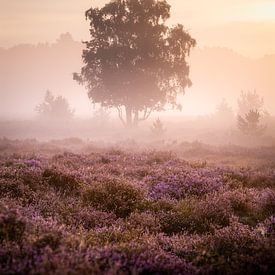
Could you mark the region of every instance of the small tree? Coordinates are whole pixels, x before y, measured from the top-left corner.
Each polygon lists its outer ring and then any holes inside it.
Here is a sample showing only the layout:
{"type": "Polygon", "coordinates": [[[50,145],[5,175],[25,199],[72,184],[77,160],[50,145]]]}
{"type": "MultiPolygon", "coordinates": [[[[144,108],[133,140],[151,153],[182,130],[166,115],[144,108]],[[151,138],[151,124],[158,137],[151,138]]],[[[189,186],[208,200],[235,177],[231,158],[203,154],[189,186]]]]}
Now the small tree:
{"type": "Polygon", "coordinates": [[[164,132],[165,134],[166,129],[165,129],[163,124],[161,120],[158,118],[153,122],[153,126],[151,128],[152,133],[156,136],[163,136],[164,132]]]}
{"type": "Polygon", "coordinates": [[[109,110],[105,108],[101,107],[97,109],[94,113],[94,114],[93,118],[96,123],[101,126],[108,124],[110,121],[110,116],[111,114],[109,110]]]}
{"type": "Polygon", "coordinates": [[[232,108],[231,108],[226,100],[226,99],[223,98],[221,102],[217,105],[216,110],[216,116],[219,121],[224,122],[230,122],[234,121],[234,113],[232,108]]]}
{"type": "Polygon", "coordinates": [[[176,101],[178,93],[192,84],[189,78],[189,66],[186,59],[190,52],[191,48],[195,46],[196,42],[184,29],[181,24],[174,27],[169,27],[165,24],[170,15],[170,5],[164,0],[113,0],[102,8],[90,8],[86,13],[86,18],[90,20],[90,29],[91,41],[85,42],[86,46],[82,56],[85,64],[80,74],[74,74],[74,79],[86,86],[90,99],[95,103],[100,103],[103,107],[116,108],[120,119],[124,125],[129,127],[137,125],[139,121],[147,119],[152,111],[162,109],[168,102],[174,107],[179,107],[176,101]]]}
{"type": "Polygon", "coordinates": [[[260,124],[261,115],[260,114],[258,110],[251,110],[245,115],[244,119],[242,116],[238,115],[238,127],[241,132],[247,135],[255,136],[259,136],[263,134],[266,128],[265,126],[261,125],[260,124]]]}
{"type": "Polygon", "coordinates": [[[240,96],[238,100],[238,115],[242,116],[246,116],[251,110],[257,110],[260,114],[261,115],[265,112],[264,109],[264,100],[254,89],[254,92],[248,91],[249,92],[244,92],[242,91],[240,96]]]}
{"type": "Polygon", "coordinates": [[[73,116],[74,112],[70,107],[68,102],[67,99],[61,96],[54,97],[50,91],[46,91],[45,98],[44,96],[44,101],[36,107],[36,110],[40,116],[40,118],[48,120],[62,120],[71,119],[73,116]]]}

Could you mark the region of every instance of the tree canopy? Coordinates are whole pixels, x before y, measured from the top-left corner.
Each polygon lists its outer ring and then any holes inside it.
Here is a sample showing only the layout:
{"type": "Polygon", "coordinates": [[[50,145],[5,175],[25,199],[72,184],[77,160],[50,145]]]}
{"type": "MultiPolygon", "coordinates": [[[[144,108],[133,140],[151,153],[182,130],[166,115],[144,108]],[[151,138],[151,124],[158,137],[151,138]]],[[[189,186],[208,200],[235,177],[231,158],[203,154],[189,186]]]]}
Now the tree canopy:
{"type": "Polygon", "coordinates": [[[245,117],[240,116],[242,115],[238,115],[238,126],[239,130],[243,132],[244,134],[249,135],[259,136],[263,134],[266,128],[264,125],[260,125],[260,121],[261,117],[260,112],[257,110],[251,110],[245,115],[245,117]]]}
{"type": "Polygon", "coordinates": [[[166,23],[170,15],[170,6],[166,0],[114,0],[100,8],[91,8],[86,11],[86,17],[90,22],[90,41],[85,42],[86,46],[83,52],[84,65],[80,74],[74,74],[74,78],[88,88],[88,95],[94,103],[99,103],[104,107],[116,107],[120,118],[124,124],[129,126],[137,124],[141,120],[147,119],[151,112],[155,110],[161,110],[168,103],[175,107],[180,107],[177,103],[177,96],[180,92],[184,93],[184,89],[192,84],[189,78],[189,66],[186,59],[190,52],[191,48],[195,46],[196,42],[184,28],[181,24],[170,28],[166,23]]]}
{"type": "Polygon", "coordinates": [[[261,114],[265,113],[264,106],[264,99],[258,94],[256,90],[252,91],[254,92],[250,91],[246,92],[242,91],[240,96],[238,100],[238,115],[242,116],[246,116],[250,111],[257,111],[261,114]]]}
{"type": "Polygon", "coordinates": [[[36,107],[36,110],[40,116],[40,118],[47,120],[67,120],[72,118],[74,114],[74,112],[70,107],[68,102],[67,99],[61,96],[57,96],[55,97],[50,91],[46,91],[44,99],[44,101],[36,107]]]}

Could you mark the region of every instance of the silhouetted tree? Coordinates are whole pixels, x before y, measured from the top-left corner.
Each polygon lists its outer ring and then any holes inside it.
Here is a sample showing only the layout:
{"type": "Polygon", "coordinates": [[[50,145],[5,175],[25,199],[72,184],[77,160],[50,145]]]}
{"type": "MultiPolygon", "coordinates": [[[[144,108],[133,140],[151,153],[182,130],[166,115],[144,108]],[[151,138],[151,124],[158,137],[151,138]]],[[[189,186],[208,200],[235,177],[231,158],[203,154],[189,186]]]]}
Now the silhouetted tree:
{"type": "Polygon", "coordinates": [[[223,123],[226,122],[230,122],[234,121],[234,114],[233,110],[229,105],[225,98],[223,98],[221,102],[217,105],[216,110],[216,115],[217,119],[223,123]]]}
{"type": "Polygon", "coordinates": [[[179,107],[176,101],[179,92],[184,92],[184,87],[192,85],[189,76],[189,66],[186,60],[191,48],[195,46],[196,42],[184,29],[181,24],[174,27],[169,27],[165,24],[170,15],[170,5],[164,0],[113,0],[102,8],[92,8],[86,11],[86,17],[90,22],[90,29],[91,41],[85,42],[86,48],[83,53],[84,66],[79,74],[74,74],[74,78],[87,87],[89,96],[93,102],[109,108],[113,107],[117,108],[119,116],[124,125],[129,126],[137,125],[139,121],[147,119],[153,110],[161,110],[168,103],[175,107],[179,107]]]}
{"type": "Polygon", "coordinates": [[[264,112],[264,100],[254,89],[254,92],[248,91],[249,92],[244,92],[242,91],[240,96],[238,100],[238,115],[243,116],[247,115],[251,110],[256,110],[261,114],[265,113],[264,112]]]}
{"type": "Polygon", "coordinates": [[[166,129],[165,129],[163,124],[161,120],[158,118],[153,122],[153,126],[151,128],[152,133],[156,136],[161,136],[165,133],[166,129]]]}
{"type": "Polygon", "coordinates": [[[110,115],[111,115],[109,110],[103,107],[101,107],[97,109],[94,113],[94,114],[93,118],[97,125],[102,126],[108,124],[110,121],[110,115]]]}
{"type": "Polygon", "coordinates": [[[72,109],[71,109],[67,100],[67,99],[61,96],[54,97],[50,91],[46,91],[45,98],[44,96],[44,101],[36,107],[36,110],[39,114],[42,119],[57,120],[63,120],[70,119],[72,118],[74,113],[72,109]]]}
{"type": "Polygon", "coordinates": [[[258,136],[263,134],[265,130],[266,127],[262,125],[260,125],[260,122],[261,116],[258,110],[250,110],[245,116],[245,117],[238,115],[238,127],[240,131],[247,135],[258,136]]]}

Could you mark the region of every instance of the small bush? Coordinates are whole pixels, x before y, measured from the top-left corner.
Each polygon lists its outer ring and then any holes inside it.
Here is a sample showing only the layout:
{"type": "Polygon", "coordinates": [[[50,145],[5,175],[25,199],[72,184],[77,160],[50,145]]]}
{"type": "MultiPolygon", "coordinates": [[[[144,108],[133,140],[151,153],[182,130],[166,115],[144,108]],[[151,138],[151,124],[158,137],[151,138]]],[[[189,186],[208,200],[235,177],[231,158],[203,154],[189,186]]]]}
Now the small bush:
{"type": "Polygon", "coordinates": [[[147,200],[143,201],[140,207],[141,210],[144,211],[149,211],[155,213],[159,213],[164,212],[171,211],[175,208],[176,202],[171,200],[164,199],[160,199],[158,200],[147,200]]]}
{"type": "Polygon", "coordinates": [[[62,241],[61,234],[55,233],[48,233],[50,234],[45,234],[44,236],[40,238],[36,241],[34,243],[34,247],[38,249],[42,249],[48,246],[49,247],[53,250],[55,250],[58,248],[62,241]]]}
{"type": "Polygon", "coordinates": [[[79,181],[73,176],[68,174],[65,174],[54,169],[45,169],[42,175],[48,184],[53,187],[57,190],[68,194],[69,193],[73,191],[75,191],[79,189],[80,185],[79,181]]]}
{"type": "Polygon", "coordinates": [[[133,212],[139,208],[143,199],[143,192],[138,188],[130,184],[122,182],[110,181],[102,183],[97,183],[92,186],[85,192],[84,197],[84,201],[90,205],[100,210],[109,212],[113,212],[119,217],[124,218],[128,216],[133,212]]]}
{"type": "Polygon", "coordinates": [[[156,233],[161,231],[161,228],[159,219],[153,215],[154,214],[143,212],[145,213],[139,213],[135,212],[137,213],[132,213],[127,220],[127,224],[129,228],[134,228],[142,230],[142,232],[145,232],[156,233]]]}
{"type": "Polygon", "coordinates": [[[0,242],[3,242],[4,240],[8,241],[21,242],[23,238],[26,227],[26,225],[24,221],[18,217],[17,213],[16,212],[5,211],[5,212],[0,214],[0,242]]]}
{"type": "Polygon", "coordinates": [[[77,221],[77,225],[80,225],[87,230],[95,228],[110,226],[115,223],[116,216],[112,213],[108,213],[101,211],[92,209],[88,209],[91,207],[83,207],[74,215],[74,219],[77,221]]]}
{"type": "Polygon", "coordinates": [[[140,232],[134,229],[128,230],[125,228],[113,226],[106,228],[99,228],[90,232],[87,234],[85,242],[89,245],[94,246],[105,246],[113,244],[115,244],[127,243],[140,236],[140,232]]]}
{"type": "Polygon", "coordinates": [[[22,197],[24,193],[22,189],[24,189],[23,188],[22,184],[18,181],[10,180],[0,180],[0,195],[1,197],[8,196],[14,198],[18,198],[22,197]]]}
{"type": "Polygon", "coordinates": [[[265,189],[261,194],[259,203],[261,208],[261,212],[264,217],[269,217],[275,214],[275,192],[271,189],[265,189]]]}
{"type": "Polygon", "coordinates": [[[195,200],[189,199],[185,199],[187,200],[184,200],[180,203],[173,209],[169,211],[166,211],[160,214],[159,216],[161,227],[163,232],[169,235],[181,233],[185,231],[189,231],[192,226],[192,221],[191,219],[194,215],[195,200]]]}

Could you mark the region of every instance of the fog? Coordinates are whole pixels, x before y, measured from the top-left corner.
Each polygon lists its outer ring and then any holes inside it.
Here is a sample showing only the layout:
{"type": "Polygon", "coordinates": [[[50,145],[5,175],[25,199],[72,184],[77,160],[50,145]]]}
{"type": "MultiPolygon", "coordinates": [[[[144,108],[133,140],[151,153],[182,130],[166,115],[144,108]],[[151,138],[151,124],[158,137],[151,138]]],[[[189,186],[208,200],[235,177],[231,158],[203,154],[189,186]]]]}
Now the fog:
{"type": "Polygon", "coordinates": [[[165,111],[152,113],[148,121],[141,123],[134,134],[127,133],[125,137],[123,125],[119,121],[116,108],[108,110],[108,120],[103,120],[98,124],[96,113],[101,109],[99,105],[92,104],[84,87],[73,80],[73,73],[78,72],[82,65],[81,57],[84,46],[81,42],[75,41],[69,33],[64,33],[53,43],[43,43],[36,45],[26,44],[0,50],[1,99],[0,103],[1,135],[11,138],[34,138],[43,139],[71,137],[71,136],[88,139],[114,139],[152,137],[151,128],[153,121],[160,117],[166,130],[163,139],[180,140],[198,140],[209,143],[232,143],[237,142],[239,135],[237,125],[238,101],[242,91],[247,93],[255,91],[264,101],[263,109],[268,114],[263,124],[268,125],[264,142],[271,141],[274,133],[275,85],[273,74],[275,70],[275,54],[256,59],[247,58],[229,49],[216,47],[208,48],[197,48],[192,51],[188,61],[190,65],[190,77],[193,85],[185,90],[185,94],[178,97],[178,101],[182,106],[182,110],[171,110],[168,105],[165,111]],[[42,122],[36,109],[38,105],[42,103],[47,89],[55,96],[64,96],[73,112],[73,118],[65,126],[62,121],[59,126],[58,119],[48,122],[42,122]],[[232,116],[225,121],[217,111],[218,106],[224,99],[232,111],[232,116]],[[29,130],[26,132],[26,124],[29,130]]]}
{"type": "Polygon", "coordinates": [[[237,274],[274,274],[275,198],[275,29],[274,5],[271,0],[193,1],[171,0],[77,0],[44,1],[0,0],[0,245],[0,274],[237,274]]]}
{"type": "MultiPolygon", "coordinates": [[[[81,56],[84,45],[80,42],[74,40],[69,33],[60,36],[55,43],[33,45],[29,44],[16,46],[8,49],[0,49],[1,96],[0,107],[0,114],[2,118],[35,118],[35,106],[43,99],[46,89],[57,95],[62,95],[67,98],[77,117],[90,117],[93,112],[93,107],[89,102],[86,90],[73,80],[72,74],[79,71],[81,64],[81,56]]],[[[194,49],[188,61],[190,65],[190,77],[193,84],[191,88],[187,88],[185,95],[180,97],[179,101],[183,107],[181,112],[176,111],[175,115],[185,115],[192,116],[213,114],[220,101],[225,98],[233,109],[237,112],[237,99],[242,91],[251,91],[255,90],[265,99],[265,108],[270,114],[274,114],[275,106],[275,85],[273,75],[275,68],[275,54],[256,59],[247,58],[229,49],[214,47],[212,48],[194,49]]]]}
{"type": "MultiPolygon", "coordinates": [[[[186,87],[184,95],[179,95],[177,101],[181,106],[181,110],[169,108],[168,104],[162,112],[154,111],[147,120],[140,123],[136,129],[125,129],[118,117],[117,108],[102,109],[99,104],[92,104],[86,89],[73,79],[73,73],[79,72],[83,65],[82,54],[85,46],[81,39],[89,39],[88,24],[83,15],[88,6],[86,2],[77,7],[73,1],[68,2],[67,13],[60,14],[64,3],[45,3],[40,6],[30,1],[25,7],[15,1],[12,5],[6,1],[3,6],[1,21],[7,27],[2,33],[0,48],[0,136],[14,139],[19,138],[36,138],[42,140],[75,137],[87,140],[115,141],[126,139],[132,139],[146,142],[158,139],[169,142],[198,141],[213,144],[238,144],[247,145],[247,139],[251,140],[251,144],[274,145],[275,85],[274,75],[275,67],[275,55],[271,49],[267,42],[273,30],[273,23],[270,11],[275,7],[267,1],[250,3],[242,1],[223,4],[213,1],[214,9],[210,11],[208,5],[200,3],[207,12],[201,13],[197,8],[198,0],[193,4],[172,0],[170,25],[182,21],[197,41],[197,45],[192,49],[187,61],[190,67],[189,76],[192,82],[191,87],[186,87]],[[249,94],[255,92],[262,102],[259,125],[266,129],[260,136],[252,138],[241,132],[238,117],[240,110],[238,103],[242,92],[249,94]],[[50,91],[53,97],[62,97],[72,112],[71,118],[63,118],[59,111],[49,119],[40,115],[36,108],[43,103],[46,91],[50,91]],[[7,17],[3,15],[4,11],[12,17],[16,16],[15,5],[22,11],[20,18],[25,22],[26,30],[15,21],[7,25],[7,17]],[[161,134],[155,136],[152,129],[158,118],[163,128],[161,134]],[[34,16],[34,11],[47,20],[47,26],[40,20],[34,16]],[[59,14],[58,21],[54,21],[48,12],[59,14]],[[58,31],[67,30],[73,33],[65,32],[54,38],[58,31]],[[261,38],[251,44],[251,39],[256,36],[261,38]],[[51,26],[57,22],[61,23],[54,30],[51,26]],[[24,43],[14,45],[16,41],[24,41],[24,43]],[[38,32],[39,25],[45,32],[38,32]],[[239,11],[233,14],[237,7],[239,11]]],[[[92,4],[100,6],[107,2],[98,0],[92,4]]],[[[244,119],[247,114],[241,113],[244,119]]],[[[252,104],[251,109],[257,108],[252,104]]]]}

